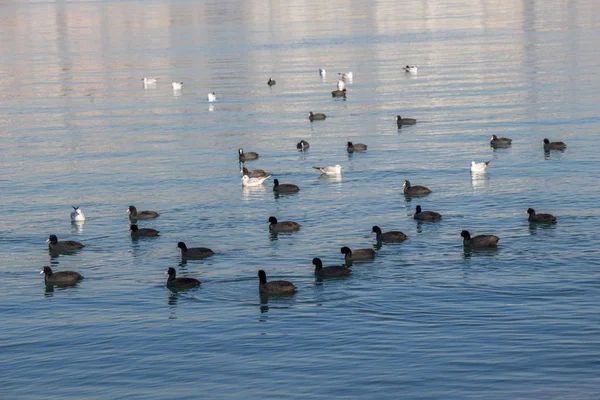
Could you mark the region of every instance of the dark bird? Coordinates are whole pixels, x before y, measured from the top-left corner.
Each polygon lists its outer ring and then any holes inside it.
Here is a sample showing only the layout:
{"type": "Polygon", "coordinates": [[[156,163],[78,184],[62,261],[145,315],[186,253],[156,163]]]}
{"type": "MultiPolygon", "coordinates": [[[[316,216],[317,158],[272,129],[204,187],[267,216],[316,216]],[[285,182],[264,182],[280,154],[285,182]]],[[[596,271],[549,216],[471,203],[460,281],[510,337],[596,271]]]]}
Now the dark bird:
{"type": "Polygon", "coordinates": [[[463,239],[463,245],[474,249],[481,248],[479,249],[490,248],[496,248],[500,237],[493,235],[478,235],[471,237],[469,231],[463,230],[460,235],[463,239]]]}
{"type": "Polygon", "coordinates": [[[347,144],[347,150],[349,153],[358,152],[362,152],[367,150],[367,145],[362,143],[358,143],[354,144],[350,141],[348,141],[347,144]]]}
{"type": "Polygon", "coordinates": [[[300,190],[298,186],[294,184],[280,184],[278,180],[279,179],[274,179],[274,183],[273,190],[280,193],[288,193],[297,192],[300,190]]]}
{"type": "Polygon", "coordinates": [[[250,171],[245,167],[243,165],[240,171],[243,175],[246,175],[251,178],[255,178],[266,177],[271,176],[263,170],[261,169],[255,169],[250,171]]]}
{"type": "Polygon", "coordinates": [[[295,222],[291,221],[286,221],[278,222],[274,216],[270,216],[268,220],[269,224],[270,223],[269,227],[269,231],[274,233],[287,232],[292,232],[296,231],[300,229],[301,225],[295,222]]]}
{"type": "Polygon", "coordinates": [[[431,190],[426,187],[422,186],[411,186],[410,182],[407,180],[405,180],[403,186],[404,194],[407,195],[425,195],[431,193],[431,190]]]}
{"type": "Polygon", "coordinates": [[[84,278],[81,274],[73,271],[67,271],[53,272],[49,266],[44,266],[40,274],[45,274],[44,280],[47,285],[69,285],[77,283],[80,280],[84,278]]]}
{"type": "Polygon", "coordinates": [[[286,294],[291,294],[296,291],[296,287],[290,282],[282,280],[267,282],[266,274],[264,270],[258,270],[259,284],[259,292],[262,293],[271,295],[286,294]]]}
{"type": "Polygon", "coordinates": [[[176,278],[176,270],[170,266],[165,274],[169,275],[166,285],[169,289],[181,290],[186,289],[194,288],[199,286],[201,282],[194,278],[183,277],[181,278],[176,278]]]}
{"type": "Polygon", "coordinates": [[[528,220],[529,222],[544,223],[548,223],[553,224],[557,222],[556,217],[551,214],[548,213],[544,213],[536,214],[535,210],[531,208],[529,208],[525,211],[529,214],[528,220]]]}
{"type": "Polygon", "coordinates": [[[412,118],[403,118],[399,115],[397,115],[397,119],[396,117],[398,127],[400,127],[403,125],[413,125],[417,123],[416,119],[412,118]]]}
{"type": "Polygon", "coordinates": [[[407,236],[403,232],[399,231],[395,231],[383,232],[379,226],[372,226],[372,233],[376,233],[376,238],[378,242],[400,242],[406,240],[407,236]]]}
{"type": "Polygon", "coordinates": [[[146,211],[148,210],[138,212],[135,206],[129,206],[126,212],[129,214],[129,218],[132,220],[140,220],[151,219],[159,217],[160,214],[154,211],[146,211]]]}
{"type": "Polygon", "coordinates": [[[545,151],[556,150],[563,150],[567,147],[565,143],[561,141],[554,142],[550,142],[546,137],[543,141],[544,145],[543,144],[544,148],[545,151]]]}
{"type": "Polygon", "coordinates": [[[241,147],[238,151],[239,155],[239,161],[242,162],[248,161],[255,160],[259,158],[259,154],[255,152],[249,152],[245,153],[241,147]]]}
{"type": "Polygon", "coordinates": [[[305,151],[309,149],[310,145],[307,141],[303,140],[301,140],[297,145],[296,147],[302,151],[305,151]]]}
{"type": "Polygon", "coordinates": [[[499,138],[495,135],[491,135],[490,145],[493,147],[498,147],[511,145],[512,139],[506,138],[499,138]]]}
{"type": "Polygon", "coordinates": [[[140,228],[135,224],[131,224],[130,229],[132,238],[147,237],[159,236],[159,231],[156,230],[151,228],[140,228]]]}
{"type": "Polygon", "coordinates": [[[441,219],[441,215],[439,213],[431,211],[422,211],[421,206],[417,204],[415,214],[413,215],[414,219],[422,221],[437,221],[441,219]]]}
{"type": "Polygon", "coordinates": [[[313,113],[312,111],[310,112],[309,113],[309,119],[312,123],[313,120],[324,120],[326,119],[326,115],[322,113],[313,113]]]}
{"type": "Polygon", "coordinates": [[[267,83],[270,86],[272,86],[276,84],[276,81],[274,80],[270,77],[267,83]]]}
{"type": "Polygon", "coordinates": [[[346,97],[346,88],[344,88],[340,90],[335,90],[330,93],[332,93],[332,97],[346,97]]]}
{"type": "Polygon", "coordinates": [[[357,249],[353,251],[347,246],[342,247],[340,252],[344,255],[346,263],[351,265],[352,261],[361,260],[371,259],[375,257],[376,253],[373,249],[357,249]]]}
{"type": "Polygon", "coordinates": [[[57,253],[64,252],[70,252],[86,247],[82,244],[80,242],[68,240],[69,241],[58,241],[57,236],[55,235],[50,235],[46,241],[48,244],[50,250],[57,253]]]}
{"type": "Polygon", "coordinates": [[[345,266],[331,266],[323,267],[322,262],[320,258],[314,258],[312,262],[315,267],[314,274],[323,277],[338,277],[347,276],[351,274],[352,270],[345,266]]]}
{"type": "Polygon", "coordinates": [[[198,259],[202,259],[211,256],[215,254],[212,250],[208,248],[200,247],[188,248],[184,242],[178,242],[177,247],[181,249],[181,254],[183,258],[198,259]]]}

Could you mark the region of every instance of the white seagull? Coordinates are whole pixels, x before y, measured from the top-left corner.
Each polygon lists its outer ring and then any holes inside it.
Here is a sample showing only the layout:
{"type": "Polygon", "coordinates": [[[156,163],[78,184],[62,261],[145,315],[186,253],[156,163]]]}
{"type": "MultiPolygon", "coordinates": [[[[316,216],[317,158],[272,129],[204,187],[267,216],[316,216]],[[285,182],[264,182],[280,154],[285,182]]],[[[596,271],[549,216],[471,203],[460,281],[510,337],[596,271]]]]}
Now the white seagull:
{"type": "Polygon", "coordinates": [[[263,177],[250,177],[247,175],[243,175],[241,179],[242,183],[242,185],[247,187],[258,186],[262,185],[263,182],[271,176],[272,175],[268,175],[263,177]]]}
{"type": "Polygon", "coordinates": [[[321,77],[325,77],[327,73],[325,69],[321,68],[319,69],[319,73],[321,77]]]}
{"type": "Polygon", "coordinates": [[[142,78],[144,86],[145,85],[155,85],[157,83],[157,79],[155,78],[151,78],[145,77],[143,78],[142,78]]]}
{"type": "Polygon", "coordinates": [[[207,94],[207,98],[209,102],[213,102],[216,101],[216,93],[214,92],[212,92],[207,94]]]}
{"type": "Polygon", "coordinates": [[[418,67],[414,65],[405,65],[407,66],[403,69],[407,72],[414,74],[416,74],[418,70],[418,67]]]}
{"type": "Polygon", "coordinates": [[[172,82],[173,91],[174,90],[181,90],[183,86],[183,82],[172,82]]]}
{"type": "Polygon", "coordinates": [[[79,209],[79,207],[72,206],[72,207],[74,210],[70,215],[71,221],[77,222],[84,221],[85,221],[85,217],[83,212],[79,209]]]}
{"type": "Polygon", "coordinates": [[[345,84],[343,80],[339,79],[341,80],[338,80],[337,87],[339,91],[340,89],[340,91],[344,89],[345,88],[345,84]]]}
{"type": "Polygon", "coordinates": [[[489,161],[485,162],[478,162],[472,161],[471,164],[471,171],[474,172],[484,172],[486,168],[489,163],[489,161]]]}
{"type": "Polygon", "coordinates": [[[324,174],[330,175],[334,175],[341,174],[342,166],[338,165],[333,166],[313,167],[313,168],[318,170],[324,174]]]}
{"type": "Polygon", "coordinates": [[[353,79],[353,73],[351,72],[341,72],[343,73],[338,73],[338,74],[340,78],[341,79],[345,81],[352,81],[353,79]]]}

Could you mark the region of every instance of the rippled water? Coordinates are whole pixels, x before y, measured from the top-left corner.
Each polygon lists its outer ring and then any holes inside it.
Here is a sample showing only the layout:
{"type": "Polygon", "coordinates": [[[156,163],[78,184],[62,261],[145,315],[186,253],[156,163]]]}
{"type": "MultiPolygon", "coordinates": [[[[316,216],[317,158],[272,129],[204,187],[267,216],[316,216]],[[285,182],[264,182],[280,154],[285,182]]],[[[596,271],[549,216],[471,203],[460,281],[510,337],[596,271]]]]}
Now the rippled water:
{"type": "Polygon", "coordinates": [[[599,243],[597,239],[599,167],[595,141],[599,124],[598,47],[599,8],[596,2],[412,2],[276,3],[224,1],[12,2],[0,4],[0,189],[0,309],[4,327],[0,332],[0,398],[298,398],[597,398],[600,393],[599,243]],[[382,245],[374,261],[355,265],[349,279],[315,280],[311,259],[320,256],[326,265],[341,263],[340,246],[373,247],[372,225],[408,234],[405,243],[382,245]],[[262,155],[247,167],[265,169],[281,182],[300,185],[298,194],[273,196],[271,177],[262,188],[241,189],[237,152],[238,147],[262,155]],[[159,219],[139,223],[162,231],[160,237],[132,241],[125,209],[130,205],[161,212],[159,219]],[[291,280],[299,288],[295,296],[262,298],[258,295],[256,272],[264,268],[269,278],[291,280]],[[81,272],[86,278],[75,287],[47,289],[39,272],[44,265],[81,272]],[[464,252],[459,234],[462,229],[500,236],[499,249],[492,251],[464,252]],[[165,270],[170,267],[203,282],[197,290],[173,293],[165,287],[165,270]],[[86,244],[77,254],[51,257],[44,242],[49,234],[86,244]],[[182,262],[176,242],[212,248],[218,254],[206,260],[182,262]],[[269,235],[267,219],[271,215],[303,224],[298,233],[269,235]],[[556,214],[559,223],[551,226],[528,225],[525,209],[556,214]],[[411,217],[417,204],[444,214],[440,223],[417,223],[411,217]],[[345,100],[330,98],[341,71],[354,71],[345,100]],[[433,189],[429,197],[408,199],[401,195],[403,180],[433,189]],[[312,166],[337,164],[345,167],[341,178],[321,178],[312,166]],[[541,142],[544,137],[567,142],[567,151],[544,153],[541,142]],[[70,224],[71,205],[80,205],[88,218],[81,228],[70,224]],[[492,134],[514,138],[512,147],[492,150],[488,141],[492,134]],[[470,161],[492,160],[484,176],[470,176],[470,161]],[[367,153],[346,154],[346,141],[368,143],[367,153]],[[418,118],[418,125],[397,129],[395,115],[418,118]],[[300,154],[294,147],[301,138],[311,142],[310,151],[300,154]],[[308,111],[327,113],[326,121],[308,122],[308,111]],[[143,76],[159,77],[158,85],[144,88],[143,76]],[[419,65],[418,75],[405,74],[403,65],[419,65]],[[183,91],[173,92],[171,81],[184,81],[183,91]],[[218,101],[208,104],[205,94],[216,91],[218,101]],[[320,79],[318,68],[327,68],[326,79],[320,79]]]}

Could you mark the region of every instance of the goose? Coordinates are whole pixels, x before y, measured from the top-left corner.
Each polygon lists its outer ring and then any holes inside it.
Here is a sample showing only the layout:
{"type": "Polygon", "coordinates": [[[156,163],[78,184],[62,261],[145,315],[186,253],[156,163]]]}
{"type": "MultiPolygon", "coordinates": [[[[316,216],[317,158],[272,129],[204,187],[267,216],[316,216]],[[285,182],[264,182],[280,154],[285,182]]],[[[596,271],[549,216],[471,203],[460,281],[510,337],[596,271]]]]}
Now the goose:
{"type": "Polygon", "coordinates": [[[241,147],[238,151],[239,159],[240,162],[250,161],[255,160],[259,158],[259,154],[255,152],[249,152],[245,153],[241,147]]]}
{"type": "Polygon", "coordinates": [[[361,249],[357,249],[352,251],[349,247],[345,246],[340,249],[340,253],[344,254],[346,263],[349,264],[356,260],[363,260],[370,259],[374,258],[376,254],[374,250],[369,248],[361,249]]]}
{"type": "Polygon", "coordinates": [[[300,229],[301,225],[295,222],[291,221],[285,221],[279,222],[274,216],[270,216],[268,220],[269,224],[269,231],[273,233],[288,232],[292,232],[296,231],[300,229]]]}
{"type": "Polygon", "coordinates": [[[267,278],[264,270],[258,270],[259,284],[259,292],[262,293],[271,295],[286,294],[293,294],[297,289],[295,285],[290,282],[283,280],[279,280],[267,282],[267,278]]]}
{"type": "Polygon", "coordinates": [[[416,124],[417,120],[413,118],[403,118],[399,115],[397,115],[396,119],[398,127],[400,127],[403,125],[412,125],[416,124]]]}
{"type": "Polygon", "coordinates": [[[207,99],[209,102],[213,102],[217,100],[216,95],[216,93],[215,92],[211,92],[207,94],[207,99]]]}
{"type": "Polygon", "coordinates": [[[323,267],[322,262],[320,258],[313,258],[312,262],[315,267],[314,274],[323,277],[338,277],[347,276],[351,274],[352,270],[345,266],[331,266],[323,267]]]}
{"type": "Polygon", "coordinates": [[[299,141],[301,142],[298,142],[296,147],[302,151],[305,151],[309,149],[310,145],[307,141],[303,140],[299,141]]]}
{"type": "Polygon", "coordinates": [[[556,217],[551,214],[547,213],[544,213],[536,214],[535,210],[531,208],[528,208],[525,212],[529,214],[528,221],[530,222],[545,223],[549,223],[553,224],[556,223],[556,217]]]}
{"type": "Polygon", "coordinates": [[[253,187],[262,185],[263,182],[270,177],[272,176],[270,175],[259,177],[250,177],[247,175],[243,175],[241,179],[242,183],[242,186],[249,187],[253,187]]]}
{"type": "Polygon", "coordinates": [[[343,167],[339,165],[334,165],[336,166],[332,166],[312,167],[317,170],[318,170],[324,174],[331,175],[336,175],[341,174],[341,171],[343,167]]]}
{"type": "Polygon", "coordinates": [[[471,161],[471,166],[470,168],[471,172],[484,172],[486,169],[489,163],[489,161],[485,162],[479,162],[471,161]]]}
{"type": "Polygon", "coordinates": [[[554,142],[550,142],[546,137],[543,141],[544,145],[544,149],[545,151],[554,150],[563,150],[567,147],[565,143],[561,141],[554,142]]]}
{"type": "Polygon", "coordinates": [[[349,153],[356,152],[362,152],[367,150],[367,146],[366,144],[358,143],[354,144],[350,141],[348,141],[347,144],[347,150],[349,153]]]}
{"type": "Polygon", "coordinates": [[[410,182],[407,180],[405,180],[403,186],[403,190],[405,195],[425,195],[431,193],[431,190],[426,187],[422,186],[411,186],[410,182]]]}
{"type": "Polygon", "coordinates": [[[439,213],[431,211],[422,211],[421,207],[422,206],[418,205],[416,207],[416,211],[413,217],[415,220],[426,221],[437,221],[441,219],[441,215],[439,213]]]}
{"type": "Polygon", "coordinates": [[[77,283],[80,280],[84,278],[82,275],[77,272],[73,271],[67,271],[53,272],[50,266],[44,266],[40,273],[41,274],[45,274],[44,280],[47,285],[54,285],[52,284],[61,285],[68,285],[77,283]]]}
{"type": "Polygon", "coordinates": [[[62,252],[69,252],[80,249],[86,246],[80,243],[80,242],[68,240],[69,241],[58,241],[57,236],[55,235],[50,235],[46,241],[48,244],[50,250],[57,253],[62,252]]]}
{"type": "Polygon", "coordinates": [[[383,232],[379,226],[372,226],[372,233],[376,233],[376,238],[378,242],[400,242],[406,240],[407,236],[403,232],[399,231],[395,231],[383,232]]]}
{"type": "Polygon", "coordinates": [[[211,249],[202,247],[198,247],[188,248],[184,242],[178,242],[177,248],[181,249],[181,254],[183,258],[187,258],[202,259],[211,256],[215,254],[211,249]]]}
{"type": "Polygon", "coordinates": [[[345,88],[340,90],[335,90],[330,93],[332,93],[332,97],[346,97],[346,90],[345,88]]]}
{"type": "Polygon", "coordinates": [[[279,179],[274,179],[274,183],[273,190],[280,193],[286,193],[297,192],[300,190],[298,186],[294,184],[280,184],[278,180],[279,179]]]}
{"type": "Polygon", "coordinates": [[[132,238],[147,237],[159,236],[159,231],[156,230],[151,228],[140,228],[135,224],[131,224],[130,229],[132,238]]]}
{"type": "Polygon", "coordinates": [[[322,113],[314,113],[311,111],[308,116],[310,121],[319,120],[324,120],[326,119],[326,115],[322,113]]]}
{"type": "Polygon", "coordinates": [[[170,289],[176,289],[180,290],[193,288],[198,287],[201,283],[200,281],[194,278],[190,278],[186,277],[178,278],[176,276],[176,270],[170,266],[164,274],[169,276],[167,280],[166,286],[170,289]]]}
{"type": "Polygon", "coordinates": [[[274,80],[270,77],[267,83],[269,85],[267,86],[272,86],[276,84],[276,81],[274,80]]]}
{"type": "Polygon", "coordinates": [[[499,138],[495,135],[492,135],[490,141],[490,145],[493,146],[506,146],[511,145],[512,139],[508,138],[499,138]]]}
{"type": "Polygon", "coordinates": [[[499,240],[499,237],[492,235],[477,235],[472,238],[467,230],[463,230],[460,235],[463,239],[463,244],[465,247],[476,248],[493,248],[497,247],[497,244],[499,240]]]}
{"type": "Polygon", "coordinates": [[[79,207],[73,206],[71,207],[75,210],[70,214],[71,221],[76,222],[86,221],[85,220],[85,216],[83,212],[81,211],[79,207]]]}
{"type": "Polygon", "coordinates": [[[129,215],[130,220],[140,220],[151,219],[156,218],[160,216],[160,214],[154,211],[149,211],[147,210],[138,212],[135,206],[131,205],[126,211],[129,215]]]}

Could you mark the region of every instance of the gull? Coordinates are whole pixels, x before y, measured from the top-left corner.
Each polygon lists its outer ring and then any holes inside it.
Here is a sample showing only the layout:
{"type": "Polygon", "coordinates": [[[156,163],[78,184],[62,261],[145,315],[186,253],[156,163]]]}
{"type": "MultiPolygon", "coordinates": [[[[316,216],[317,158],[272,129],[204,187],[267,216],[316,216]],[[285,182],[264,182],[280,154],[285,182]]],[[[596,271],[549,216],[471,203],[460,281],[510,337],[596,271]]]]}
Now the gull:
{"type": "Polygon", "coordinates": [[[248,177],[248,175],[243,175],[241,179],[242,183],[242,185],[247,187],[258,186],[262,185],[262,184],[265,180],[271,176],[272,175],[268,175],[263,177],[248,177]]]}
{"type": "Polygon", "coordinates": [[[353,73],[351,72],[341,72],[343,73],[338,73],[338,74],[340,78],[341,79],[345,81],[352,81],[353,79],[353,73]]]}
{"type": "Polygon", "coordinates": [[[155,78],[151,78],[146,77],[142,78],[143,83],[145,86],[148,85],[155,85],[157,83],[157,79],[155,78]]]}
{"type": "Polygon", "coordinates": [[[489,161],[485,162],[478,162],[472,161],[471,164],[471,171],[474,172],[484,172],[486,168],[489,163],[489,161]]]}
{"type": "Polygon", "coordinates": [[[321,77],[325,77],[327,73],[325,69],[321,68],[319,69],[319,73],[321,77]]]}
{"type": "Polygon", "coordinates": [[[344,89],[345,88],[345,84],[343,80],[341,78],[339,81],[338,79],[337,87],[339,91],[340,89],[340,91],[344,89]]]}
{"type": "Polygon", "coordinates": [[[174,90],[181,90],[183,86],[183,82],[172,82],[173,91],[174,90]]]}
{"type": "Polygon", "coordinates": [[[418,70],[418,67],[414,65],[406,65],[404,68],[405,71],[414,74],[416,74],[418,70]]]}
{"type": "Polygon", "coordinates": [[[77,222],[84,221],[85,221],[85,217],[83,212],[79,209],[79,207],[72,206],[72,207],[74,210],[70,215],[71,221],[77,222]]]}
{"type": "Polygon", "coordinates": [[[341,174],[342,166],[338,165],[333,166],[313,167],[313,168],[318,170],[324,174],[331,175],[341,174]]]}
{"type": "Polygon", "coordinates": [[[214,92],[212,92],[207,94],[207,98],[209,102],[213,102],[216,101],[216,93],[214,92]]]}

